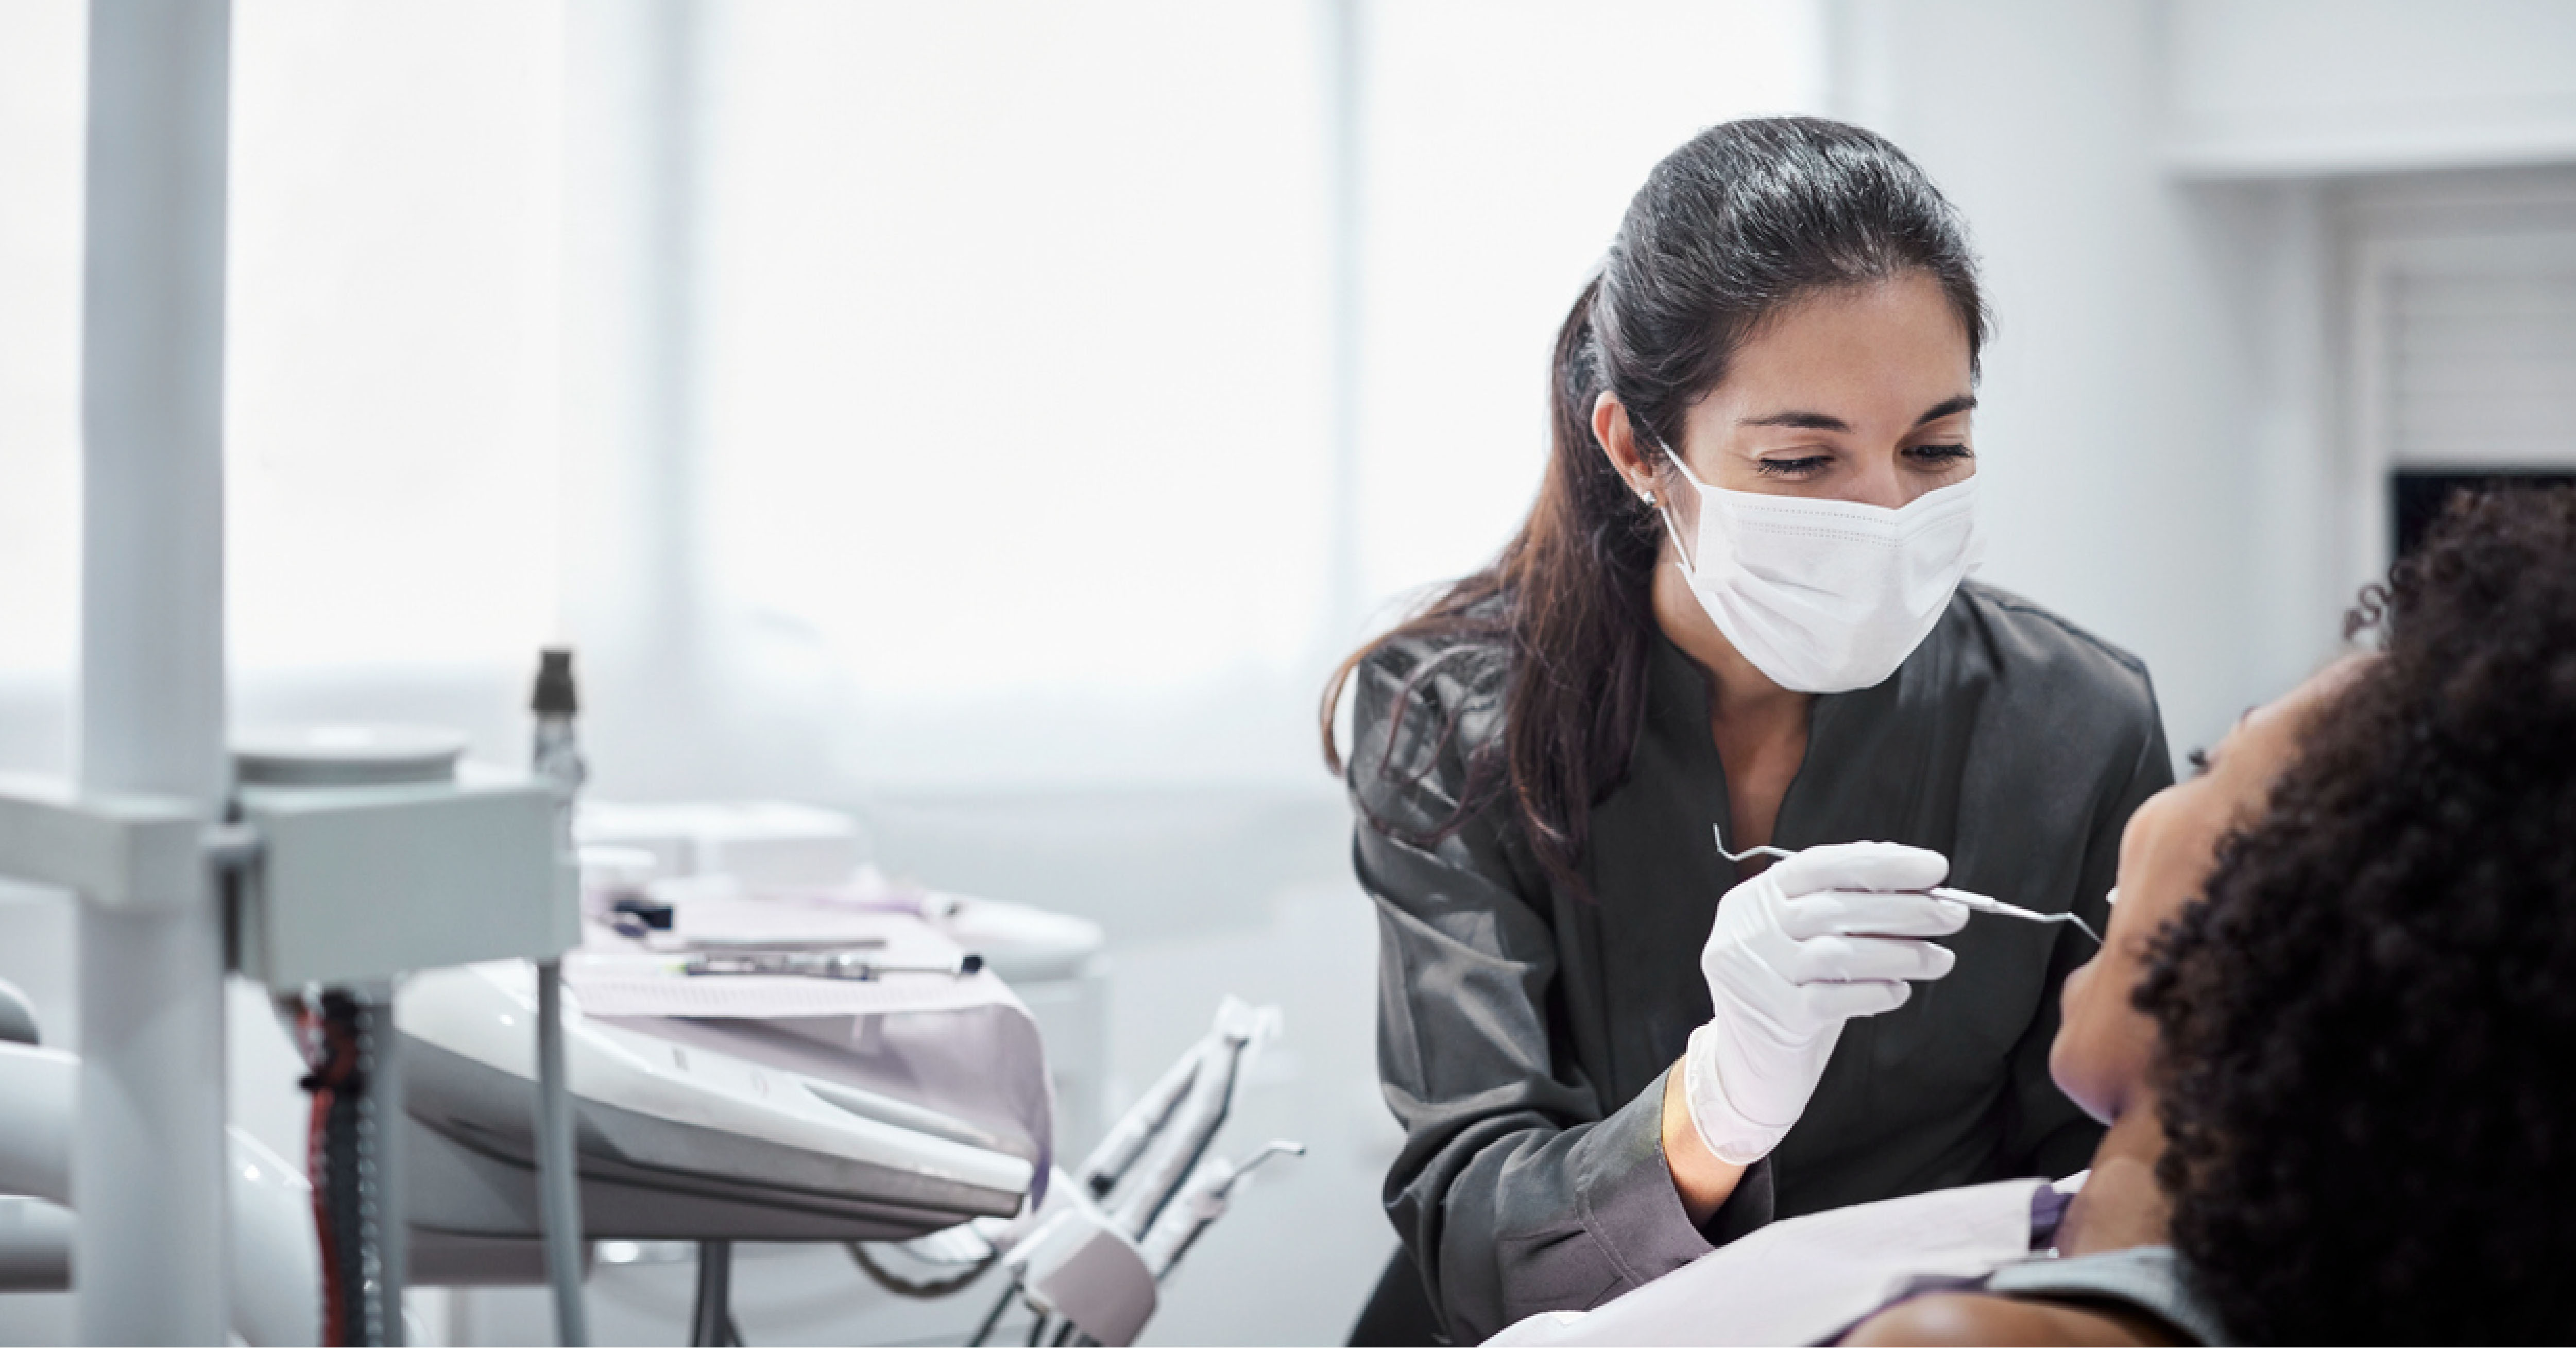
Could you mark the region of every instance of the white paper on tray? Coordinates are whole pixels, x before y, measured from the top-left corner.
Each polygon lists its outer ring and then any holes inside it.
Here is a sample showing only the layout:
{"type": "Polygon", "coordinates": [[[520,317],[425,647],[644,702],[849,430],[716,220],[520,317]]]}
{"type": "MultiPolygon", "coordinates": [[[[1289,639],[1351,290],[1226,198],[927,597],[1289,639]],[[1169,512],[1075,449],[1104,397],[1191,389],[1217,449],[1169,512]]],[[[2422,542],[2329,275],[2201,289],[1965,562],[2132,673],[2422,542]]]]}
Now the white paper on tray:
{"type": "MultiPolygon", "coordinates": [[[[613,1017],[781,1018],[931,1011],[1017,1002],[1005,984],[988,972],[966,975],[894,973],[872,981],[761,975],[688,975],[682,969],[688,953],[648,950],[640,943],[594,926],[584,947],[566,958],[565,975],[586,1014],[613,1017]]],[[[908,913],[859,911],[831,905],[735,898],[708,898],[679,905],[673,935],[683,939],[811,941],[842,939],[889,964],[953,965],[962,952],[952,940],[918,917],[908,913]]]]}
{"type": "MultiPolygon", "coordinates": [[[[1010,1141],[1007,1150],[1029,1154],[1042,1177],[1051,1152],[1052,1095],[1041,1038],[1032,1015],[1004,982],[987,969],[971,975],[893,974],[872,981],[757,975],[690,976],[681,970],[687,953],[645,949],[645,944],[592,924],[585,945],[563,961],[569,999],[584,1015],[887,1095],[959,1117],[1010,1141]]],[[[851,942],[888,963],[952,964],[962,952],[954,941],[914,913],[866,910],[830,902],[707,896],[676,906],[674,934],[681,938],[851,942]]]]}

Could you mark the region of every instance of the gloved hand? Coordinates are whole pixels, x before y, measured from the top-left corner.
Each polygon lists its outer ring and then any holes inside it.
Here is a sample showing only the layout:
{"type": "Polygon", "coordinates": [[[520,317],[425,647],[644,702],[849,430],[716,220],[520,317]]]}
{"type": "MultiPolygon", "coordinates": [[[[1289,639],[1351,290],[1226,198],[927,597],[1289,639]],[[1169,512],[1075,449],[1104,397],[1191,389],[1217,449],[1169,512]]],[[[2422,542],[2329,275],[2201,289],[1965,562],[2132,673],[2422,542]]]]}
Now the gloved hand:
{"type": "Polygon", "coordinates": [[[1810,848],[1737,885],[1722,898],[1701,962],[1715,1011],[1712,1020],[1692,1034],[1684,1062],[1686,1103],[1702,1139],[1719,1159],[1740,1166],[1765,1156],[1803,1113],[1847,1020],[1894,1010],[1910,996],[1909,980],[1939,979],[1954,966],[1954,953],[1923,938],[1956,932],[1970,917],[1966,907],[1919,893],[1945,879],[1949,863],[1938,853],[1891,843],[1858,842],[1810,848]]]}

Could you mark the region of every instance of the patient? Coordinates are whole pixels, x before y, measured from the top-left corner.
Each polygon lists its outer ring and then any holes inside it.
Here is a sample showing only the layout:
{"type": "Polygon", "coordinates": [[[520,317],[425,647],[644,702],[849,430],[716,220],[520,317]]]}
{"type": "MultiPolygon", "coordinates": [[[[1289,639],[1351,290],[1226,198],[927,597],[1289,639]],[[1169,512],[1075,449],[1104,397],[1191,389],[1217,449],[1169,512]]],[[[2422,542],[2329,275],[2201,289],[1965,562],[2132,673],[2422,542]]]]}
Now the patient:
{"type": "Polygon", "coordinates": [[[2008,1266],[1977,1292],[1932,1293],[1897,1303],[1855,1326],[1845,1343],[2532,1342],[2567,1338],[2576,1316],[2560,1286],[2576,1258],[2576,1123],[2568,1077],[2576,1062],[2576,489],[2465,499],[2354,616],[2353,629],[2383,628],[2385,654],[2344,661],[2240,722],[2195,776],[2142,806],[2127,828],[2107,949],[2069,982],[2052,1071],[2072,1097],[2111,1126],[2055,1241],[2061,1258],[2008,1266]]]}

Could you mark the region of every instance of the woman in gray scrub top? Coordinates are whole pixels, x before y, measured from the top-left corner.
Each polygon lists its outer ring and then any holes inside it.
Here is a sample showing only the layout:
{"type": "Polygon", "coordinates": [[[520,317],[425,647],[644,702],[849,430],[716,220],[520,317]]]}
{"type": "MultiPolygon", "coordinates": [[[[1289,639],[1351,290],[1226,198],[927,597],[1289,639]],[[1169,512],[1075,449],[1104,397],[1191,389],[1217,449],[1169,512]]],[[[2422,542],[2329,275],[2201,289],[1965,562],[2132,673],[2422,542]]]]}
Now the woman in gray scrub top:
{"type": "Polygon", "coordinates": [[[2048,1078],[2059,984],[2091,947],[2075,928],[1977,916],[1925,892],[1940,883],[2102,927],[2124,821],[2173,774],[2143,665],[2032,602],[1965,579],[1980,553],[1971,413],[1985,314],[1960,220],[1919,168],[1879,136],[1828,120],[1775,118],[1713,127],[1655,168],[1556,340],[1551,455],[1532,514],[1497,560],[1345,664],[1326,706],[1354,699],[1347,779],[1356,809],[1355,869],[1381,915],[1379,1056],[1385,1094],[1408,1135],[1383,1192],[1404,1249],[1363,1314],[1355,1342],[1474,1341],[1539,1310],[1590,1308],[1776,1218],[2001,1177],[2065,1174],[2083,1165],[2098,1132],[2048,1078]],[[1729,861],[1768,844],[1796,859],[1729,861]]]}

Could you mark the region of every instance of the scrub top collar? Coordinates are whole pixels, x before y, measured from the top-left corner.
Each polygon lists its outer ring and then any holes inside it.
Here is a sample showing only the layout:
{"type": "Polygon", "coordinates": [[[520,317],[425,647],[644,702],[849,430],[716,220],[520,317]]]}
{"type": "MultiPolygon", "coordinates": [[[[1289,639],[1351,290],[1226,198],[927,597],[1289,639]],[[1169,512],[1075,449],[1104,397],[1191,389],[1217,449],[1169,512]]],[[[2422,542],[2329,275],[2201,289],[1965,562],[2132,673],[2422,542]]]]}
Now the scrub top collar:
{"type": "MultiPolygon", "coordinates": [[[[1938,649],[1949,635],[1946,619],[1887,680],[1864,690],[1814,695],[1810,704],[1807,747],[1801,766],[1783,797],[1772,841],[1790,850],[1840,840],[1808,837],[1797,826],[1805,813],[1799,808],[1811,775],[1832,771],[1819,766],[1853,759],[1870,745],[1884,752],[1890,739],[1910,739],[1903,713],[1908,688],[1922,688],[1926,666],[1941,660],[1938,649]]],[[[1716,783],[1715,802],[1726,802],[1724,767],[1710,730],[1716,692],[1712,675],[1656,626],[1651,636],[1644,732],[1671,746],[1691,777],[1716,783]]],[[[1712,823],[1732,824],[1722,817],[1712,823]]]]}

